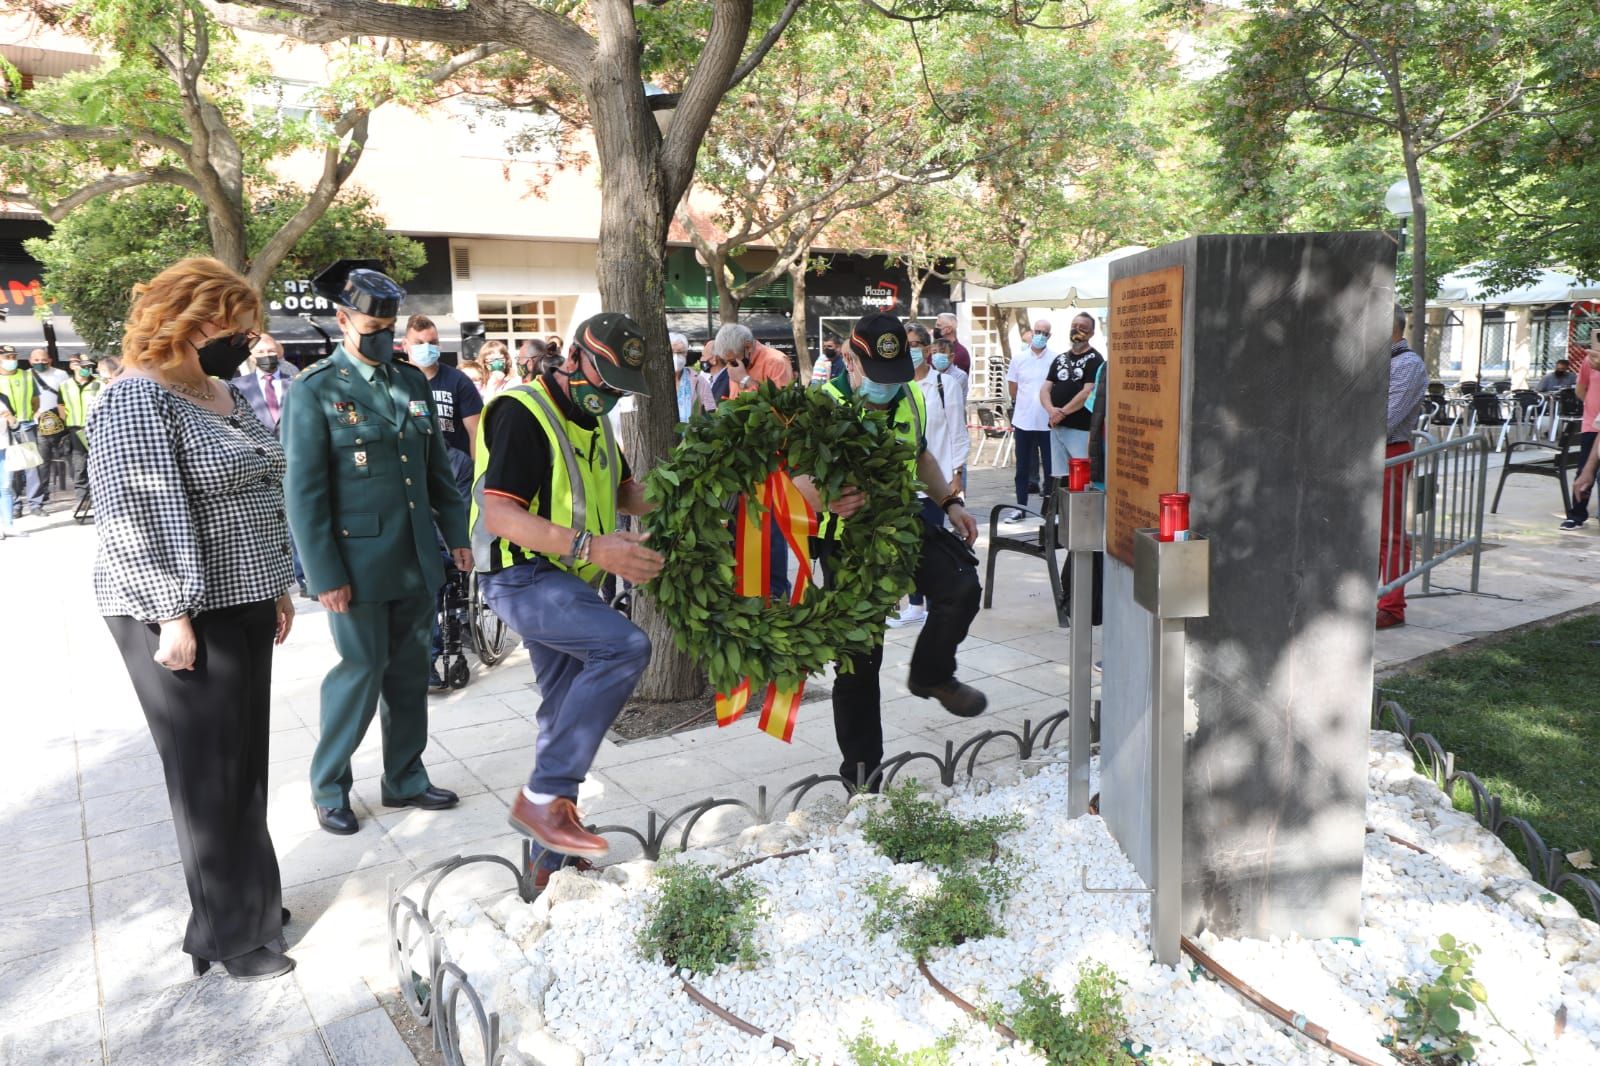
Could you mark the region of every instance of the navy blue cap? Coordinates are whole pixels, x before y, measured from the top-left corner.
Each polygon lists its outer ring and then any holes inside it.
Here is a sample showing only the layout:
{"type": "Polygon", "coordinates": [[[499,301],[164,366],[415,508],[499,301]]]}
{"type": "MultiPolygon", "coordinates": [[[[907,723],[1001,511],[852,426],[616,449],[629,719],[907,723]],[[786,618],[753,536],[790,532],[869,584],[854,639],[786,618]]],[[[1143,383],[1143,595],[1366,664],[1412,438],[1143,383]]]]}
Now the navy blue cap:
{"type": "Polygon", "coordinates": [[[313,278],[313,286],[316,292],[336,305],[371,317],[385,319],[396,318],[406,294],[403,288],[380,270],[381,264],[378,260],[340,260],[313,278]]]}

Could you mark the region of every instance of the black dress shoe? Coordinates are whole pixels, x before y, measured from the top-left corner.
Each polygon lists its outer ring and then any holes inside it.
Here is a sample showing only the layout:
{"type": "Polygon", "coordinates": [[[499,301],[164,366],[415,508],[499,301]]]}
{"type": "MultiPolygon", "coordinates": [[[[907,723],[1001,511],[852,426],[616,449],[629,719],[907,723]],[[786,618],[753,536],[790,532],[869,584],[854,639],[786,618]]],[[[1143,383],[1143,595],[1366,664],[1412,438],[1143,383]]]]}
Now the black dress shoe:
{"type": "Polygon", "coordinates": [[[386,794],[382,795],[381,802],[385,807],[396,808],[413,807],[426,810],[441,810],[456,806],[459,801],[458,795],[452,791],[430,785],[422,791],[410,797],[400,798],[391,797],[386,794]]]}
{"type": "MultiPolygon", "coordinates": [[[[295,961],[287,955],[268,947],[262,947],[222,962],[223,967],[231,979],[242,981],[255,981],[264,980],[287,974],[295,968],[295,961]]],[[[195,976],[202,976],[209,968],[212,962],[197,956],[190,956],[195,976]]]]}
{"type": "Polygon", "coordinates": [[[319,805],[315,807],[318,821],[322,829],[338,835],[350,835],[359,831],[359,823],[351,808],[347,806],[339,807],[324,807],[319,805]]]}

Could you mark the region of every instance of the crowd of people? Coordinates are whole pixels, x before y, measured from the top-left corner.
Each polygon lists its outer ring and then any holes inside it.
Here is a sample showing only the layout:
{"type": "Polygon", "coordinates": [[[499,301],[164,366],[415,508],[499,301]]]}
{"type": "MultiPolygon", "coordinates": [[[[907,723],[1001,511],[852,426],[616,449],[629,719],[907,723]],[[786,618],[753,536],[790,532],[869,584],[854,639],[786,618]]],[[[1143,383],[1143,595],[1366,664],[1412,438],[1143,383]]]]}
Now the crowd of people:
{"type": "MultiPolygon", "coordinates": [[[[213,259],[185,259],[134,290],[119,369],[84,397],[81,440],[99,544],[92,574],[97,605],[119,650],[161,757],[192,909],[183,944],[197,975],[217,963],[234,979],[260,980],[288,973],[280,876],[266,817],[272,657],[295,623],[295,587],[325,608],[338,658],[321,685],[320,729],[308,780],[318,825],[334,835],[361,831],[351,800],[351,758],[375,717],[382,717],[382,805],[442,810],[459,798],[427,771],[429,640],[446,566],[477,573],[489,605],[523,638],[540,692],[535,760],[526,785],[510,798],[509,823],[539,846],[538,885],[556,868],[605,856],[607,842],[585,830],[574,803],[603,737],[640,680],[653,652],[647,635],[596,591],[608,577],[641,584],[658,575],[665,558],[621,517],[650,511],[609,417],[624,398],[647,396],[645,335],[626,315],[605,312],[580,323],[569,344],[524,344],[516,355],[492,341],[458,368],[441,363],[436,325],[422,315],[400,318],[405,292],[385,274],[347,262],[315,280],[336,309],[339,343],[330,355],[297,372],[262,326],[263,304],[245,278],[213,259]]],[[[834,401],[880,411],[914,455],[907,468],[924,497],[923,543],[914,574],[925,620],[909,665],[908,689],[961,717],[982,713],[987,698],[957,678],[956,652],[979,608],[975,522],[963,503],[966,380],[950,340],[886,314],[869,314],[832,350],[819,390],[834,401]]],[[[790,386],[795,368],[741,325],[725,325],[710,342],[706,368],[691,364],[684,337],[671,337],[680,418],[714,417],[717,404],[767,383],[790,386]]],[[[832,693],[842,775],[875,788],[883,747],[880,647],[852,654],[832,693]]],[[[820,574],[782,572],[784,582],[833,580],[845,522],[866,521],[880,502],[849,485],[828,505],[803,471],[795,483],[821,516],[814,544],[820,574]]],[[[53,404],[74,415],[71,384],[36,370],[20,385],[8,366],[0,393],[33,429],[53,404]]]]}

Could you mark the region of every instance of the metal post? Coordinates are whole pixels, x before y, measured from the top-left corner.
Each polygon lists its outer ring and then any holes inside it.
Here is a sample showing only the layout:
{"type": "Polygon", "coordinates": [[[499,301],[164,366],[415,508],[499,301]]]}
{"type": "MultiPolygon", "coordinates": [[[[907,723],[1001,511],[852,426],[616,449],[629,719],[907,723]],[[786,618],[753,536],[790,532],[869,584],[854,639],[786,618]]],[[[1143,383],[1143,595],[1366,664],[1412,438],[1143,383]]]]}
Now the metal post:
{"type": "Polygon", "coordinates": [[[1186,721],[1185,678],[1186,619],[1209,615],[1210,541],[1191,532],[1189,540],[1160,542],[1154,529],[1140,529],[1135,531],[1134,582],[1135,601],[1151,614],[1151,684],[1152,730],[1150,780],[1154,869],[1151,920],[1152,952],[1159,965],[1175,965],[1179,962],[1182,900],[1184,744],[1194,725],[1186,721]]]}
{"type": "Polygon", "coordinates": [[[1071,564],[1071,625],[1069,631],[1069,817],[1077,817],[1088,813],[1090,794],[1090,752],[1093,741],[1091,720],[1092,706],[1093,566],[1095,553],[1105,549],[1105,493],[1097,490],[1073,492],[1058,487],[1057,514],[1065,519],[1065,543],[1071,564]]]}

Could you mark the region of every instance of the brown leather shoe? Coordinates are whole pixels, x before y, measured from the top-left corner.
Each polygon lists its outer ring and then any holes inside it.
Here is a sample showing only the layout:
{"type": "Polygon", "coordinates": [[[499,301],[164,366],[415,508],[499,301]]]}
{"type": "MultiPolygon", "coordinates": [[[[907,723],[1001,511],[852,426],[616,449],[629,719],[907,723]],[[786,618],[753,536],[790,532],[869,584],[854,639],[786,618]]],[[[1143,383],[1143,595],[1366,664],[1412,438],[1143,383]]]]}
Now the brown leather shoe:
{"type": "Polygon", "coordinates": [[[609,851],[609,845],[604,839],[588,832],[582,827],[576,807],[570,799],[559,797],[547,804],[534,804],[520,788],[507,819],[510,825],[548,850],[589,859],[604,859],[609,851]]]}

